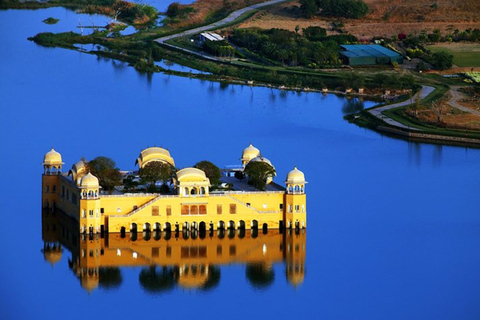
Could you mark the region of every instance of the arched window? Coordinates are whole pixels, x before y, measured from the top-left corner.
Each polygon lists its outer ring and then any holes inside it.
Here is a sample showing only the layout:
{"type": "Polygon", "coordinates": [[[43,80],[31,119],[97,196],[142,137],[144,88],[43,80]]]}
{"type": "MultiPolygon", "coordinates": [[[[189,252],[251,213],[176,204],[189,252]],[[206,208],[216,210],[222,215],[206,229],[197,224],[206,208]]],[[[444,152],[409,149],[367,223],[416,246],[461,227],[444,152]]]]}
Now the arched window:
{"type": "Polygon", "coordinates": [[[197,192],[197,188],[195,187],[191,189],[191,195],[195,195],[199,192],[197,192]]]}
{"type": "Polygon", "coordinates": [[[289,188],[289,192],[293,192],[293,188],[290,184],[289,188]]]}
{"type": "Polygon", "coordinates": [[[189,195],[189,190],[186,186],[184,189],[184,195],[187,196],[189,195]]]}
{"type": "Polygon", "coordinates": [[[300,187],[297,185],[295,185],[295,192],[299,192],[300,191],[300,187]]]}
{"type": "Polygon", "coordinates": [[[193,215],[197,215],[198,213],[198,206],[196,205],[192,205],[190,208],[190,214],[193,215]]]}

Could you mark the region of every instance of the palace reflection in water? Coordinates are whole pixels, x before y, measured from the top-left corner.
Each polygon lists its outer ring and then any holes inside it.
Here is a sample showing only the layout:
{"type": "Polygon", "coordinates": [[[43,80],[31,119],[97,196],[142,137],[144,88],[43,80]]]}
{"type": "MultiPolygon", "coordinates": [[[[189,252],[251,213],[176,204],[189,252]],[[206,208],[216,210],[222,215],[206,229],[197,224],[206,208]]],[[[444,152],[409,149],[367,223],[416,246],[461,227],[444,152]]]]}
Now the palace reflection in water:
{"type": "Polygon", "coordinates": [[[207,290],[216,287],[220,282],[221,266],[231,264],[246,264],[246,277],[252,286],[259,288],[266,287],[274,282],[275,276],[272,264],[285,262],[286,278],[294,287],[304,282],[306,246],[306,229],[281,231],[275,230],[264,232],[260,230],[221,230],[201,232],[195,231],[130,233],[125,235],[117,233],[111,234],[80,234],[77,221],[58,210],[42,209],[42,237],[44,244],[43,252],[45,260],[53,264],[60,262],[66,248],[71,254],[68,263],[71,270],[78,278],[82,287],[89,292],[100,286],[106,288],[119,286],[122,280],[121,267],[144,267],[140,272],[139,281],[142,288],[149,292],[165,292],[178,286],[183,288],[207,290]]]}

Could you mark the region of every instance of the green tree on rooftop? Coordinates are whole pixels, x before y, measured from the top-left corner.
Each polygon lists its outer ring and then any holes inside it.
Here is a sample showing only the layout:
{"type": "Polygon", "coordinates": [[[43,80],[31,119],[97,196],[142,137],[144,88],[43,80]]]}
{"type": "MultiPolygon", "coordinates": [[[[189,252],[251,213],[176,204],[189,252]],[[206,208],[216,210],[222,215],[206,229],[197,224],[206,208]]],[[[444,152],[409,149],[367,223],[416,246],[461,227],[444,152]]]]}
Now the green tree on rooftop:
{"type": "Polygon", "coordinates": [[[87,172],[89,172],[98,178],[100,186],[106,191],[111,194],[116,186],[121,185],[121,177],[120,170],[116,166],[115,162],[110,158],[103,156],[99,156],[90,161],[87,162],[87,172]]]}

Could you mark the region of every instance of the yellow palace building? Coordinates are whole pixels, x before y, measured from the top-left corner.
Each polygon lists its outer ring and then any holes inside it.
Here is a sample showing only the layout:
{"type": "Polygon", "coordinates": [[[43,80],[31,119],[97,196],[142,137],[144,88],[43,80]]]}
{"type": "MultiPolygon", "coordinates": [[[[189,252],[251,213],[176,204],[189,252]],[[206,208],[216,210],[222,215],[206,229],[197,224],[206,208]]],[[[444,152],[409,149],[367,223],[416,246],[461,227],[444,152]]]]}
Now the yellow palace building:
{"type": "MultiPolygon", "coordinates": [[[[270,177],[265,191],[258,191],[248,184],[246,179],[236,179],[235,173],[243,170],[250,161],[262,161],[271,164],[269,160],[261,156],[259,149],[251,145],[242,152],[241,165],[224,169],[221,181],[230,186],[229,190],[209,192],[210,181],[202,170],[195,168],[185,168],[177,171],[172,184],[173,194],[165,195],[154,193],[126,193],[106,194],[101,191],[98,178],[86,171],[84,162],[80,161],[73,165],[67,174],[62,171],[63,164],[61,155],[53,149],[45,154],[43,163],[44,171],[42,178],[42,207],[46,210],[60,210],[78,221],[80,233],[98,233],[103,232],[116,233],[154,231],[249,229],[255,230],[262,229],[306,228],[306,213],[305,176],[301,171],[295,168],[287,174],[284,187],[277,184],[270,177]]],[[[165,162],[174,166],[174,160],[167,149],[152,147],[142,151],[136,161],[139,169],[153,161],[165,162]]]]}

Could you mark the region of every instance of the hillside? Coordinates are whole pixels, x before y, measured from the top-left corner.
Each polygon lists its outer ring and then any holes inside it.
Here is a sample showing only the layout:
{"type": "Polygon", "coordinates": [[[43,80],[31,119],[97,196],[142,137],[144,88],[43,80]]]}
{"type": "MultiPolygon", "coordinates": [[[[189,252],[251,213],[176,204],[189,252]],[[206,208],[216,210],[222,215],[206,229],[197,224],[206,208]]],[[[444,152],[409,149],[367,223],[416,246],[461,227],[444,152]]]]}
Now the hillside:
{"type": "Polygon", "coordinates": [[[357,20],[353,19],[342,19],[317,16],[311,19],[303,18],[297,1],[293,1],[259,13],[241,25],[241,27],[257,27],[266,29],[273,28],[285,28],[293,31],[297,25],[302,28],[312,25],[325,27],[329,29],[329,33],[337,33],[332,26],[332,22],[341,20],[344,30],[362,39],[368,39],[381,36],[388,37],[401,33],[420,33],[424,31],[430,32],[438,28],[444,33],[452,32],[456,29],[463,30],[470,28],[480,28],[480,1],[476,0],[423,0],[411,1],[407,0],[364,0],[370,6],[370,12],[365,18],[357,20]]]}

